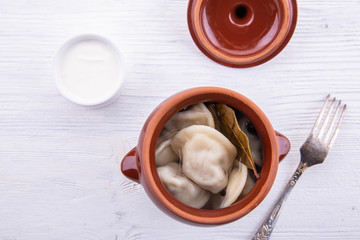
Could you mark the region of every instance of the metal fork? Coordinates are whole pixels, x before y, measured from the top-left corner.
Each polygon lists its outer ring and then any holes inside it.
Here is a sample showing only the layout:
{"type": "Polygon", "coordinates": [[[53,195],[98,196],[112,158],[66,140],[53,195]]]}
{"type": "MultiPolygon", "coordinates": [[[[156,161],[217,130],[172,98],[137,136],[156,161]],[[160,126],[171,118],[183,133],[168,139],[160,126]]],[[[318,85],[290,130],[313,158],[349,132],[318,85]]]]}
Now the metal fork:
{"type": "Polygon", "coordinates": [[[341,124],[343,119],[346,108],[346,104],[341,107],[341,101],[338,102],[335,111],[334,107],[336,100],[334,97],[329,106],[330,93],[326,99],[324,104],[309,136],[300,149],[301,157],[300,164],[285,188],[283,193],[277,202],[275,206],[262,225],[254,235],[253,240],[266,240],[270,239],[271,234],[278,218],[280,209],[303,172],[308,168],[314,165],[322,163],[325,159],[337,136],[341,124]]]}

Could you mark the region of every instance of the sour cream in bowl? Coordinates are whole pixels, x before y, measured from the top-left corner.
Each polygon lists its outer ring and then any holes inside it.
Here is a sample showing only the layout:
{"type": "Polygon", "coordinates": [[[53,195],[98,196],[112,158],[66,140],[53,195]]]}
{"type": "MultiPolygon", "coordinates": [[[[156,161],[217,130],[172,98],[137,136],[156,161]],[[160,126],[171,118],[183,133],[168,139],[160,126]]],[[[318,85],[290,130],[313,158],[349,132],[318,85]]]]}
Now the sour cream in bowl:
{"type": "Polygon", "coordinates": [[[56,84],[62,95],[69,100],[77,104],[85,106],[96,106],[107,103],[114,99],[118,94],[124,78],[124,62],[123,57],[112,42],[105,38],[97,35],[88,34],[75,37],[66,42],[60,49],[55,57],[54,68],[56,84]]]}

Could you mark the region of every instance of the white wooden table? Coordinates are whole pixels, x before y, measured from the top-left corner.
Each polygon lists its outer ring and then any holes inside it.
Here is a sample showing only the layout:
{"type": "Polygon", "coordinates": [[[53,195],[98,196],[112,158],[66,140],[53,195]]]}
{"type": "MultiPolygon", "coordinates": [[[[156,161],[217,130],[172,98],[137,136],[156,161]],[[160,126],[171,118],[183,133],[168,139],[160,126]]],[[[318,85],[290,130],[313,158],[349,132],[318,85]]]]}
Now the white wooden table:
{"type": "Polygon", "coordinates": [[[358,0],[327,1],[298,0],[299,18],[294,36],[284,51],[268,63],[250,69],[233,69],[216,64],[203,55],[194,44],[187,29],[186,16],[187,0],[61,0],[11,0],[0,0],[0,240],[70,240],[221,239],[250,239],[269,211],[298,164],[300,147],[306,138],[327,93],[331,93],[346,102],[349,108],[338,138],[325,163],[306,172],[288,199],[271,239],[360,239],[360,127],[360,4],[358,0]],[[261,107],[277,130],[288,136],[292,144],[292,149],[288,156],[280,165],[275,184],[265,200],[250,214],[230,224],[214,227],[194,227],[169,218],[153,205],[140,185],[130,181],[121,174],[119,167],[122,156],[136,144],[139,132],[148,115],[162,100],[181,89],[209,85],[230,88],[247,96],[261,107]],[[64,99],[55,88],[52,67],[54,53],[65,40],[81,33],[95,33],[110,38],[125,55],[127,63],[127,77],[117,101],[107,107],[95,109],[80,107],[64,99]]]}

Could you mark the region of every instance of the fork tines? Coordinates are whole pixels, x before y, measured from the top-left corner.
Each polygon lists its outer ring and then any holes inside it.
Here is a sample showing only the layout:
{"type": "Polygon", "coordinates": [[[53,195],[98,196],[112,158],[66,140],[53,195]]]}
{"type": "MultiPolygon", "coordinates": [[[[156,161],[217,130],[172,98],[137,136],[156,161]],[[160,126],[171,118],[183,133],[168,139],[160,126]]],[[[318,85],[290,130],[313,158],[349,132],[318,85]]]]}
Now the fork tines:
{"type": "Polygon", "coordinates": [[[335,140],[342,122],[346,108],[346,104],[342,106],[341,112],[340,110],[342,103],[341,101],[337,101],[334,97],[330,102],[330,93],[326,98],[325,102],[311,132],[311,135],[316,138],[324,144],[331,148],[335,140]],[[335,103],[337,103],[336,109],[334,109],[335,103]],[[333,127],[336,122],[336,128],[333,127]]]}

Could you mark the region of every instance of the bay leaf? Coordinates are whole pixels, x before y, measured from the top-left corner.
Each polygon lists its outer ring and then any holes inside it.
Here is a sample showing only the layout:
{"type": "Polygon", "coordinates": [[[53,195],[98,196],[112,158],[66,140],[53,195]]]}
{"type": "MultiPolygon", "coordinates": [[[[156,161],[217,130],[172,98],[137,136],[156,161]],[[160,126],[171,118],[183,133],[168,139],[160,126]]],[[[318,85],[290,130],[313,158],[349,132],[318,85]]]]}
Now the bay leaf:
{"type": "Polygon", "coordinates": [[[215,108],[219,122],[222,132],[238,150],[238,158],[241,160],[239,161],[248,167],[248,168],[252,169],[256,178],[259,178],[251,152],[249,145],[249,140],[245,133],[240,129],[234,110],[228,106],[224,104],[216,103],[215,108]]]}

